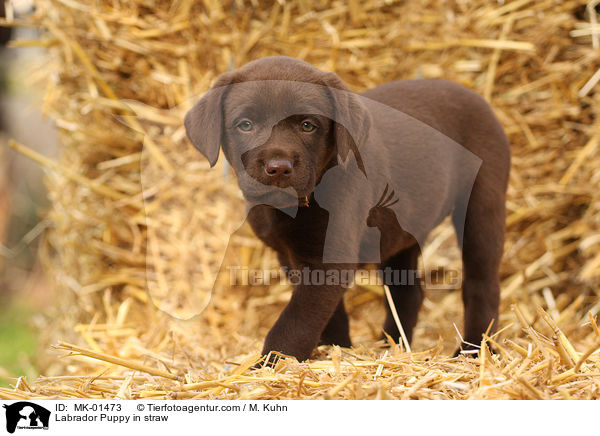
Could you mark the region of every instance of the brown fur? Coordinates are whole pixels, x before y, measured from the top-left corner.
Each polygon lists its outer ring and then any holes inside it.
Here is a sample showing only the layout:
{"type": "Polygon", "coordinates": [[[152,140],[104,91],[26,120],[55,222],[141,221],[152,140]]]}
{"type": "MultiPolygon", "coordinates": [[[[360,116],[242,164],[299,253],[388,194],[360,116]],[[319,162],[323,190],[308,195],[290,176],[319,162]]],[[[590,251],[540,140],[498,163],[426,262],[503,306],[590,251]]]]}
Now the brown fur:
{"type": "MultiPolygon", "coordinates": [[[[365,242],[368,228],[380,230],[381,242],[377,248],[380,268],[416,269],[421,245],[428,232],[446,216],[451,214],[462,246],[464,269],[463,300],[465,308],[465,341],[477,344],[492,321],[498,318],[499,290],[498,270],[503,248],[505,220],[505,195],[510,164],[510,153],[507,138],[486,102],[476,94],[454,83],[438,80],[411,80],[384,84],[358,95],[351,92],[335,74],[323,72],[303,62],[283,57],[260,59],[221,76],[215,85],[186,116],[185,125],[191,142],[215,165],[220,145],[236,173],[241,188],[250,205],[248,219],[257,236],[277,252],[282,266],[295,269],[324,270],[356,269],[361,262],[361,253],[370,246],[365,242]],[[450,149],[442,148],[438,157],[419,145],[432,142],[435,135],[459,144],[482,161],[470,180],[450,149]],[[341,164],[357,169],[358,176],[336,183],[332,175],[341,164]],[[318,194],[326,179],[331,180],[324,190],[339,210],[326,209],[318,194]],[[383,116],[375,104],[406,114],[399,122],[383,116]],[[324,262],[325,251],[348,257],[342,262],[324,262]],[[290,213],[304,195],[309,199],[309,206],[290,213]],[[240,121],[251,119],[252,131],[242,131],[240,121]],[[390,198],[392,188],[382,197],[383,182],[393,184],[395,191],[390,198]],[[313,132],[302,131],[305,120],[318,126],[313,132]],[[281,162],[294,170],[290,174],[276,170],[281,162]],[[409,174],[424,174],[412,187],[409,174]],[[459,195],[468,184],[470,195],[468,201],[459,195]],[[413,118],[425,127],[410,130],[413,118]],[[417,211],[411,222],[401,215],[417,211]],[[275,169],[270,176],[264,170],[270,163],[275,169]],[[362,187],[363,180],[369,180],[373,188],[362,187]],[[306,89],[305,84],[321,85],[306,89]]],[[[319,343],[349,346],[348,320],[343,303],[344,287],[336,284],[316,286],[301,283],[295,286],[291,300],[267,336],[262,353],[276,351],[305,360],[319,343]]],[[[388,283],[403,327],[411,339],[424,293],[419,283],[398,284],[388,283]]],[[[399,333],[388,307],[384,330],[397,340],[399,333]]]]}

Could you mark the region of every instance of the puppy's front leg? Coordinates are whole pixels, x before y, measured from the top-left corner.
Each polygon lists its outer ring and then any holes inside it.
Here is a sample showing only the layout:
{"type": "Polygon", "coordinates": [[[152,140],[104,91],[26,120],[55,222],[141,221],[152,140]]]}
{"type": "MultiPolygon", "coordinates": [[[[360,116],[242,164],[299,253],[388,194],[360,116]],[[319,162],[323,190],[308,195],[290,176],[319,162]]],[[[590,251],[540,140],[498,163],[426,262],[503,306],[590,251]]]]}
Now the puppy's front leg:
{"type": "Polygon", "coordinates": [[[292,298],[267,336],[262,353],[266,356],[271,350],[296,357],[300,361],[308,359],[314,349],[318,344],[322,333],[335,311],[343,296],[344,290],[343,283],[337,282],[330,277],[336,272],[340,272],[339,268],[325,270],[322,265],[311,265],[302,273],[300,279],[290,277],[294,285],[292,298]],[[330,274],[329,284],[321,283],[326,274],[330,274]],[[323,271],[316,272],[318,268],[323,271]]]}

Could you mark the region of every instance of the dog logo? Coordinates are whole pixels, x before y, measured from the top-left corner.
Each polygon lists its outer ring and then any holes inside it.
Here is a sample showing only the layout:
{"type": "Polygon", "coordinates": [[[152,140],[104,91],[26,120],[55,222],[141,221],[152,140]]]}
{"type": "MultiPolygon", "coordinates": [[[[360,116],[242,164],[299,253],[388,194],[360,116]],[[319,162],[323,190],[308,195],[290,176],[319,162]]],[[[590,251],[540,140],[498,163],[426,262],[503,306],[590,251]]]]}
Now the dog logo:
{"type": "Polygon", "coordinates": [[[47,430],[49,427],[49,423],[51,412],[47,409],[41,406],[30,402],[22,401],[7,405],[2,405],[6,410],[6,429],[10,434],[14,433],[16,429],[42,429],[47,430]]]}

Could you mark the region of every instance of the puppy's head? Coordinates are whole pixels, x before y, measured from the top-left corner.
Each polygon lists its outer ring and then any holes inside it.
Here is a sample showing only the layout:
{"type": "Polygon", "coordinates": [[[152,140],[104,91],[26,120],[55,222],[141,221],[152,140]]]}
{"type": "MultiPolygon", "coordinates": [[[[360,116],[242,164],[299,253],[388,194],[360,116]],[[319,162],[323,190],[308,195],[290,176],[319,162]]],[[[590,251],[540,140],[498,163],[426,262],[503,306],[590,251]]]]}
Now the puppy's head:
{"type": "Polygon", "coordinates": [[[234,169],[245,197],[252,202],[270,204],[281,207],[297,204],[298,198],[309,196],[325,171],[338,162],[345,163],[351,150],[357,160],[358,167],[364,172],[359,152],[367,138],[370,122],[370,115],[357,95],[351,92],[335,74],[323,72],[302,61],[283,57],[272,57],[254,61],[237,70],[222,75],[200,101],[186,114],[185,125],[188,137],[213,166],[216,162],[222,144],[224,154],[234,169]]]}

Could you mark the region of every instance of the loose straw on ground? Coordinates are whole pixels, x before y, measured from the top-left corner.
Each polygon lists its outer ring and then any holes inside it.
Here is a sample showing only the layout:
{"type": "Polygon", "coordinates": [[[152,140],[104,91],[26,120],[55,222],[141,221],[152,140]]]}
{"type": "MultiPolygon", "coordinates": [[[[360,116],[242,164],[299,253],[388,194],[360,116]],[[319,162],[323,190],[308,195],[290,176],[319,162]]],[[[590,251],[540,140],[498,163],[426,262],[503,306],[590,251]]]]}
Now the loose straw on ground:
{"type": "Polygon", "coordinates": [[[400,333],[402,341],[406,351],[410,353],[411,351],[410,344],[407,338],[399,317],[388,285],[383,285],[388,305],[392,314],[397,327],[400,333]]]}

